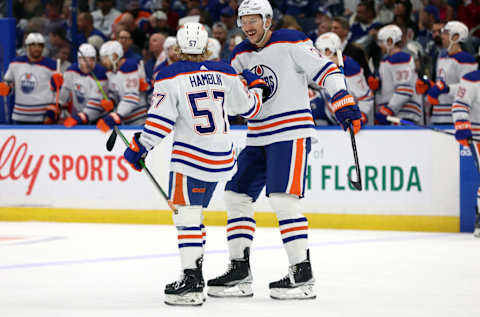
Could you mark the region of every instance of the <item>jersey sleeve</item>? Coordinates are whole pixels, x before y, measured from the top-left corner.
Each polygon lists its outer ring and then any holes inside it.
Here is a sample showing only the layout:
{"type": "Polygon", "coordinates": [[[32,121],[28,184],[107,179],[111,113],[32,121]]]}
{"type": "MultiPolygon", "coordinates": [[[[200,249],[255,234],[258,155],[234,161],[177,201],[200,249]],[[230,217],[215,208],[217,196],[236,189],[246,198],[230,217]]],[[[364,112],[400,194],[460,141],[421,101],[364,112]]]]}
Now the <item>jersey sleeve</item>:
{"type": "Polygon", "coordinates": [[[139,93],[139,77],[138,70],[127,73],[123,73],[122,83],[124,92],[123,96],[121,96],[117,106],[117,113],[123,117],[128,114],[132,113],[134,109],[138,107],[140,102],[139,93]]]}
{"type": "Polygon", "coordinates": [[[395,113],[396,113],[401,109],[403,105],[409,101],[412,97],[414,93],[414,85],[413,81],[414,77],[414,69],[413,58],[407,63],[399,63],[393,64],[387,63],[388,67],[387,71],[392,75],[393,81],[392,83],[384,82],[382,79],[382,84],[393,84],[394,92],[392,97],[388,103],[388,107],[395,113]]]}
{"type": "Polygon", "coordinates": [[[59,100],[60,104],[64,104],[67,103],[71,96],[71,94],[73,87],[74,76],[72,71],[67,70],[64,74],[64,82],[60,90],[59,96],[59,100]]]}
{"type": "Polygon", "coordinates": [[[226,99],[228,101],[227,108],[226,106],[228,115],[239,115],[245,118],[250,119],[255,118],[260,112],[262,105],[262,90],[258,88],[248,89],[242,82],[238,76],[234,76],[231,81],[231,86],[226,99]]]}
{"type": "Polygon", "coordinates": [[[330,96],[334,96],[339,90],[346,89],[344,76],[336,65],[328,59],[321,56],[318,50],[311,45],[311,41],[307,41],[291,45],[290,53],[298,71],[303,72],[307,75],[308,80],[318,86],[325,89],[330,96]]]}
{"type": "Polygon", "coordinates": [[[373,93],[371,92],[363,74],[363,71],[360,70],[357,74],[347,77],[347,85],[348,90],[355,98],[361,111],[367,115],[372,111],[374,103],[373,93]]]}
{"type": "Polygon", "coordinates": [[[14,70],[15,64],[11,62],[4,76],[4,79],[5,81],[10,83],[14,83],[15,80],[14,75],[14,70]]]}
{"type": "Polygon", "coordinates": [[[168,80],[163,80],[155,82],[150,108],[148,112],[146,121],[139,141],[149,150],[162,141],[167,135],[173,131],[175,123],[179,114],[177,106],[178,106],[178,98],[175,93],[176,90],[174,81],[168,80]]]}
{"type": "MultiPolygon", "coordinates": [[[[477,65],[476,63],[466,63],[462,64],[459,64],[458,69],[458,78],[461,78],[467,74],[476,70],[478,66],[477,65]]],[[[458,86],[460,85],[460,81],[459,83],[454,83],[449,85],[449,94],[451,94],[453,98],[456,98],[456,94],[458,90],[458,86]]]]}
{"type": "Polygon", "coordinates": [[[474,82],[469,81],[464,78],[462,78],[457,86],[455,93],[455,100],[452,106],[452,119],[454,123],[460,120],[470,120],[469,116],[471,107],[475,99],[476,95],[475,89],[477,88],[474,82]]]}

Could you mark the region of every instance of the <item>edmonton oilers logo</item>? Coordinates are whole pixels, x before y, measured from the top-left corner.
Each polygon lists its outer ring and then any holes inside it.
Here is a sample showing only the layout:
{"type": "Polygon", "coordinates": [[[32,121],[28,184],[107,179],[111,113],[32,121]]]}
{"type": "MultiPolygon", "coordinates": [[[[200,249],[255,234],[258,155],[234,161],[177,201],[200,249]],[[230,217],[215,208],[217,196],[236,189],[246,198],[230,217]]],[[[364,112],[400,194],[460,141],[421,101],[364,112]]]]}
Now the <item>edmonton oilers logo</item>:
{"type": "Polygon", "coordinates": [[[78,84],[75,84],[75,95],[76,99],[79,104],[84,104],[86,100],[85,93],[85,89],[82,85],[78,84]]]}
{"type": "Polygon", "coordinates": [[[22,92],[26,94],[30,94],[34,90],[37,85],[37,81],[38,82],[35,76],[31,73],[26,73],[22,75],[20,79],[20,84],[22,92]]]}
{"type": "Polygon", "coordinates": [[[268,95],[268,99],[272,97],[276,92],[278,85],[278,79],[276,75],[271,68],[265,65],[261,64],[249,69],[264,80],[269,86],[271,91],[269,97],[268,95]]]}

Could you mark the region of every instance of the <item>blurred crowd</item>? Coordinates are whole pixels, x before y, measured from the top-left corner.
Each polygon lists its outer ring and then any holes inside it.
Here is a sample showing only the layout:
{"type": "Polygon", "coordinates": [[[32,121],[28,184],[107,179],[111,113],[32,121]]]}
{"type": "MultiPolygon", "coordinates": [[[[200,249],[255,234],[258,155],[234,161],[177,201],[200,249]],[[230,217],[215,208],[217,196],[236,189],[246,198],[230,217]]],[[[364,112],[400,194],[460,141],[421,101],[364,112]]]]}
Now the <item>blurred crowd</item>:
{"type": "MultiPolygon", "coordinates": [[[[175,36],[178,26],[190,21],[199,22],[206,26],[210,36],[209,47],[213,59],[228,62],[233,48],[243,40],[244,36],[237,24],[236,13],[240,0],[82,0],[78,0],[76,27],[77,33],[73,36],[71,0],[18,0],[13,3],[13,13],[17,23],[17,55],[26,55],[25,40],[30,33],[41,33],[44,39],[43,56],[60,61],[60,72],[64,73],[76,62],[77,52],[72,49],[74,42],[77,47],[85,43],[91,44],[99,52],[103,44],[111,40],[118,41],[121,45],[124,58],[135,60],[139,66],[140,77],[150,86],[143,97],[148,105],[148,97],[155,71],[160,65],[167,65],[175,61],[175,36]]],[[[480,0],[290,0],[270,0],[274,11],[274,29],[287,28],[302,31],[315,43],[325,34],[332,32],[338,36],[343,55],[351,57],[360,67],[366,82],[369,96],[375,94],[375,80],[382,79],[379,70],[386,53],[378,43],[377,35],[382,26],[394,24],[401,30],[401,40],[394,44],[414,58],[416,76],[428,82],[436,80],[437,61],[446,49],[441,34],[447,22],[453,20],[459,21],[468,27],[468,37],[460,42],[462,50],[477,58],[480,44],[480,0]]],[[[328,114],[328,96],[313,86],[310,92],[312,109],[317,126],[335,124],[334,118],[328,114]]],[[[431,124],[432,107],[425,96],[421,101],[423,114],[419,124],[431,124]]],[[[365,124],[375,124],[376,103],[366,116],[365,124]]],[[[244,122],[231,117],[232,124],[244,122]]]]}

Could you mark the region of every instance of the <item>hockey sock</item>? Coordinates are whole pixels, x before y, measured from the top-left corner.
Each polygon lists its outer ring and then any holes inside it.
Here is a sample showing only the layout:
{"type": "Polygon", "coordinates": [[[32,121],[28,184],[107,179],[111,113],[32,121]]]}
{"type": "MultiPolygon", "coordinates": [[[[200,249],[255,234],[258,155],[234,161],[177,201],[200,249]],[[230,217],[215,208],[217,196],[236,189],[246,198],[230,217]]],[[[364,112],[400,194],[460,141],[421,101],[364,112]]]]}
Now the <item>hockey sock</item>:
{"type": "Polygon", "coordinates": [[[196,265],[195,261],[203,255],[204,247],[202,230],[201,225],[201,216],[202,206],[180,206],[178,209],[178,214],[174,214],[173,219],[177,229],[178,235],[178,244],[181,262],[182,270],[189,269],[195,269],[196,265]]]}

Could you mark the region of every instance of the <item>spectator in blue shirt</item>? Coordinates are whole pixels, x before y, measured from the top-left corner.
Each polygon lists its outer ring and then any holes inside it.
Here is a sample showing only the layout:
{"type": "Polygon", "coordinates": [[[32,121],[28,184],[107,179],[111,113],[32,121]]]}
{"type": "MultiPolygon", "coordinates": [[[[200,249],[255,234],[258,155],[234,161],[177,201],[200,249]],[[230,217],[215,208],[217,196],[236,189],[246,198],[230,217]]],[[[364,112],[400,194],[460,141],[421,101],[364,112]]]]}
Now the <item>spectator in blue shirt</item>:
{"type": "Polygon", "coordinates": [[[78,15],[77,21],[77,25],[78,33],[77,37],[78,45],[88,42],[89,37],[97,36],[101,38],[104,42],[108,40],[106,36],[98,29],[94,28],[93,23],[93,19],[92,15],[88,12],[83,12],[78,15]]]}

